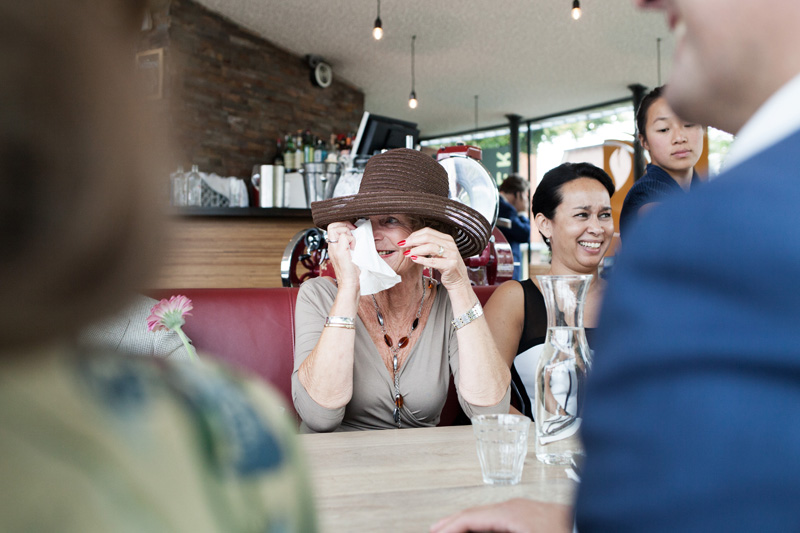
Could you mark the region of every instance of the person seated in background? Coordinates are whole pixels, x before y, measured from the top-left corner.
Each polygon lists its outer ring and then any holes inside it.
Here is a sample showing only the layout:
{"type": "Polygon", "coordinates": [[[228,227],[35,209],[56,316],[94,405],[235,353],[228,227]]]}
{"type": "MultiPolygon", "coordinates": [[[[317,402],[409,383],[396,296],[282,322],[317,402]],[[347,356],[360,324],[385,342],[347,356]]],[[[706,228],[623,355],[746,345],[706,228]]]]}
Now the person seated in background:
{"type": "Polygon", "coordinates": [[[355,430],[437,426],[448,394],[449,380],[453,376],[461,407],[467,415],[508,412],[510,372],[495,346],[468,276],[463,258],[478,254],[486,247],[492,227],[478,211],[448,197],[448,174],[440,164],[423,152],[401,148],[373,156],[367,163],[358,194],[311,203],[312,216],[317,227],[327,228],[328,250],[337,278],[311,278],[300,287],[296,305],[296,339],[292,391],[295,408],[303,420],[303,429],[314,431],[355,430]],[[360,246],[391,282],[363,295],[365,279],[354,260],[360,246]],[[441,272],[441,284],[423,275],[425,267],[441,272]]]}
{"type": "Polygon", "coordinates": [[[635,182],[625,197],[620,216],[620,233],[626,232],[635,222],[639,215],[645,213],[670,195],[687,191],[701,182],[694,168],[702,154],[704,139],[703,126],[679,118],[670,107],[663,95],[664,85],[653,90],[644,97],[637,111],[636,120],[639,140],[650,156],[651,162],[647,166],[645,175],[635,182]]]}
{"type": "Polygon", "coordinates": [[[80,331],[78,343],[87,348],[103,349],[131,355],[153,356],[175,360],[188,361],[192,358],[177,333],[171,330],[162,330],[150,331],[146,322],[152,308],[159,301],[137,293],[121,312],[92,324],[80,331]]]}
{"type": "Polygon", "coordinates": [[[260,383],[232,375],[220,367],[141,357],[126,357],[107,349],[83,349],[73,340],[83,328],[120,310],[129,295],[143,287],[156,264],[158,237],[163,230],[156,179],[168,175],[154,158],[163,145],[158,130],[145,127],[146,102],[135,94],[132,64],[133,41],[145,7],[135,2],[77,2],[70,0],[0,2],[0,280],[0,450],[3,497],[0,501],[0,531],[117,532],[223,532],[314,531],[316,518],[292,423],[283,414],[278,396],[260,383]]]}
{"type": "Polygon", "coordinates": [[[529,182],[517,174],[510,174],[499,187],[499,199],[497,227],[508,241],[511,248],[514,261],[513,280],[522,280],[522,257],[520,244],[530,242],[530,221],[527,215],[529,206],[529,182]]]}
{"type": "MultiPolygon", "coordinates": [[[[537,228],[551,252],[551,266],[546,275],[593,275],[585,306],[584,323],[587,328],[594,328],[598,320],[600,304],[605,284],[598,274],[600,264],[612,241],[614,230],[610,199],[615,189],[613,181],[605,171],[589,163],[565,163],[545,173],[533,196],[532,211],[537,228]]],[[[535,387],[535,372],[547,332],[547,313],[543,296],[535,279],[504,282],[491,296],[485,308],[486,319],[501,355],[512,370],[515,408],[533,419],[532,407],[535,387]]]]}

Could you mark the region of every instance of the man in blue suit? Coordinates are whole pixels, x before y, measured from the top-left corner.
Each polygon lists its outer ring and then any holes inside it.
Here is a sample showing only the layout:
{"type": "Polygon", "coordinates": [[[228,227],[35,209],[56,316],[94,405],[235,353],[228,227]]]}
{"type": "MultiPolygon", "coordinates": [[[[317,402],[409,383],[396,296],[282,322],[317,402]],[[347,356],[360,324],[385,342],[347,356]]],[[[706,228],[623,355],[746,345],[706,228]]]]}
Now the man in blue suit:
{"type": "MultiPolygon", "coordinates": [[[[632,229],[606,293],[582,430],[588,457],[577,503],[578,531],[800,531],[800,424],[793,417],[800,400],[800,258],[800,2],[780,0],[636,0],[641,7],[662,9],[676,35],[674,63],[665,97],[678,115],[738,134],[726,164],[727,171],[695,193],[663,203],[632,229]]],[[[568,530],[565,509],[524,499],[470,511],[438,524],[434,531],[465,531],[469,528],[500,531],[568,530]],[[560,521],[554,529],[542,521],[547,519],[560,521]]]]}
{"type": "Polygon", "coordinates": [[[632,229],[604,306],[593,378],[585,412],[584,433],[588,459],[577,506],[579,531],[800,531],[800,426],[791,415],[800,402],[800,247],[800,19],[800,3],[781,0],[637,0],[641,5],[663,9],[676,35],[675,58],[666,97],[676,114],[735,133],[737,138],[725,165],[727,171],[695,193],[653,210],[651,219],[632,229]]]}
{"type": "Polygon", "coordinates": [[[499,187],[499,201],[497,226],[508,241],[511,248],[514,261],[513,279],[522,281],[522,256],[520,244],[530,242],[530,221],[527,215],[529,207],[529,182],[517,174],[510,174],[499,187]]]}

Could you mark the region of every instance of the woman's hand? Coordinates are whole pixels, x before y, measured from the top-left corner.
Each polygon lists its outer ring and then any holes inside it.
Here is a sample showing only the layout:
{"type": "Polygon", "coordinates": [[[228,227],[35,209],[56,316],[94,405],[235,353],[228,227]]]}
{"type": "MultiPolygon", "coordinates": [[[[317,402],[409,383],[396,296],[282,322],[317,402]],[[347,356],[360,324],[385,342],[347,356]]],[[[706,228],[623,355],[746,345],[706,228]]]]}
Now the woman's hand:
{"type": "Polygon", "coordinates": [[[521,533],[539,531],[549,533],[560,532],[567,533],[572,531],[572,519],[570,507],[558,504],[541,502],[518,498],[504,502],[468,509],[447,517],[432,525],[430,529],[430,533],[463,533],[474,531],[521,533]]]}
{"type": "MultiPolygon", "coordinates": [[[[479,317],[456,331],[459,349],[459,373],[457,386],[462,399],[473,405],[482,407],[495,406],[507,400],[511,376],[508,365],[500,355],[484,318],[479,317]]],[[[398,244],[414,262],[430,268],[437,269],[441,274],[441,281],[447,291],[454,317],[459,317],[471,309],[479,301],[469,279],[466,266],[452,237],[430,228],[424,228],[410,234],[406,239],[398,244]]],[[[503,407],[502,411],[507,412],[508,407],[503,407]]]]}
{"type": "Polygon", "coordinates": [[[414,262],[429,268],[438,270],[441,274],[441,281],[445,288],[449,291],[462,287],[467,287],[471,286],[466,267],[452,236],[440,232],[430,228],[423,228],[410,234],[402,245],[404,255],[409,256],[414,262]]]}
{"type": "Polygon", "coordinates": [[[352,261],[351,251],[355,246],[355,239],[351,232],[357,228],[351,222],[332,222],[327,228],[328,254],[332,262],[336,275],[337,282],[340,289],[347,288],[355,288],[357,293],[359,288],[359,281],[360,269],[352,261]]]}
{"type": "MultiPolygon", "coordinates": [[[[351,329],[323,327],[320,335],[315,344],[298,368],[297,377],[300,383],[312,400],[325,409],[341,409],[352,399],[353,383],[354,347],[355,332],[351,329]]],[[[356,244],[351,231],[357,228],[349,222],[336,222],[329,225],[327,229],[328,254],[334,266],[338,289],[331,308],[326,310],[329,317],[342,317],[355,318],[358,313],[359,291],[359,268],[352,262],[351,250],[356,244]]],[[[299,331],[309,325],[298,321],[299,331]]],[[[313,307],[313,303],[305,302],[302,309],[313,307]]],[[[318,427],[327,427],[325,424],[331,423],[331,419],[326,419],[324,424],[318,427]]],[[[319,317],[317,312],[308,314],[313,317],[319,317]]],[[[342,421],[340,417],[336,425],[342,421]]]]}

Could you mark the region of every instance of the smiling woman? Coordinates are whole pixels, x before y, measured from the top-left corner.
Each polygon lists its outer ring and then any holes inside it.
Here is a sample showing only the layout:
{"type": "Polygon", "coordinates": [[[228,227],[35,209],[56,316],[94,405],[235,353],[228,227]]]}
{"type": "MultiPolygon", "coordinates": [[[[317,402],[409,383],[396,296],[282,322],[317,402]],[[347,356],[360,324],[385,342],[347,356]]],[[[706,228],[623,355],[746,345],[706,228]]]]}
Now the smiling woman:
{"type": "MultiPolygon", "coordinates": [[[[540,233],[553,254],[548,275],[593,275],[587,295],[584,317],[588,335],[596,324],[605,283],[598,275],[599,266],[611,243],[614,230],[610,199],[615,189],[613,181],[603,170],[588,163],[565,163],[547,172],[534,193],[531,210],[540,233]]],[[[532,418],[534,384],[533,379],[540,351],[546,335],[547,317],[544,299],[536,281],[529,279],[521,282],[511,281],[504,283],[493,293],[486,306],[486,318],[500,354],[511,369],[514,389],[514,408],[532,418]]]]}
{"type": "Polygon", "coordinates": [[[436,426],[445,402],[452,373],[461,406],[467,415],[508,412],[510,373],[493,342],[462,259],[481,252],[487,244],[491,226],[479,212],[448,198],[448,174],[432,157],[414,150],[396,149],[372,157],[367,164],[358,194],[312,203],[312,214],[318,227],[327,227],[330,256],[337,278],[313,278],[302,285],[297,299],[295,361],[292,383],[293,401],[306,431],[324,431],[436,426]],[[364,290],[368,283],[351,255],[367,224],[353,225],[358,219],[368,219],[372,242],[359,241],[357,253],[368,244],[377,271],[388,271],[388,278],[399,276],[400,282],[378,291],[364,290]],[[422,275],[425,267],[441,272],[441,284],[422,275]]]}

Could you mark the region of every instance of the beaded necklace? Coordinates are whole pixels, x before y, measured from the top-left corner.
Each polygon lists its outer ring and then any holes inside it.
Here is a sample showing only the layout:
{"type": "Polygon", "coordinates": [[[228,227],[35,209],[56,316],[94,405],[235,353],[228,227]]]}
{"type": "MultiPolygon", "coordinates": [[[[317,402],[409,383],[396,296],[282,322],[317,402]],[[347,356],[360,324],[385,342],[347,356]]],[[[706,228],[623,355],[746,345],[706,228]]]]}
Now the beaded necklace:
{"type": "Polygon", "coordinates": [[[373,293],[372,298],[376,311],[377,319],[384,337],[384,341],[389,348],[392,354],[392,367],[394,387],[395,390],[394,399],[395,406],[393,410],[393,419],[399,429],[401,427],[400,410],[403,406],[403,398],[399,391],[398,360],[399,349],[406,347],[409,343],[411,335],[418,325],[425,298],[425,277],[423,274],[422,279],[422,295],[415,319],[413,321],[409,333],[405,336],[400,338],[396,346],[386,331],[384,323],[384,319],[373,293]]]}

